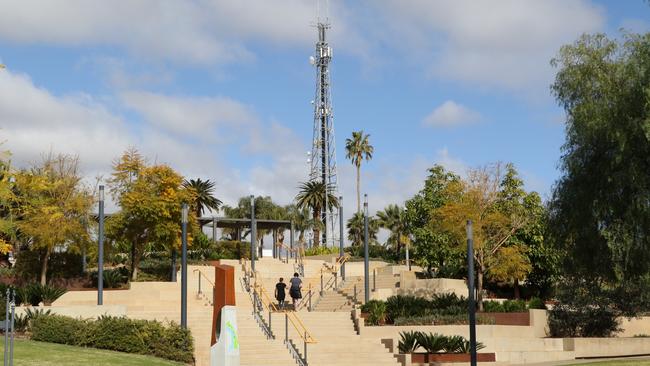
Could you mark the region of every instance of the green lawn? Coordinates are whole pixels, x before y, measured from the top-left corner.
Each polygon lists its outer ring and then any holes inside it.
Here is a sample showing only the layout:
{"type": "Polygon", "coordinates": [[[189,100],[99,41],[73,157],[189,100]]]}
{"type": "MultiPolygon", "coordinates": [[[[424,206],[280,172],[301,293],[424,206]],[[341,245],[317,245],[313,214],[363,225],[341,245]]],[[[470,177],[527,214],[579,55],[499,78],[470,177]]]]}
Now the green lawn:
{"type": "Polygon", "coordinates": [[[593,362],[576,364],[568,365],[566,366],[650,366],[650,360],[630,359],[628,360],[602,361],[597,361],[593,362]]]}
{"type": "MultiPolygon", "coordinates": [[[[16,340],[14,348],[14,366],[54,366],[58,365],[65,366],[110,366],[114,365],[135,366],[178,366],[182,364],[148,356],[136,355],[90,348],[83,348],[64,345],[23,340],[16,340]]],[[[0,337],[0,349],[4,348],[4,337],[0,337]]],[[[0,352],[0,363],[4,356],[3,352],[0,352]]]]}

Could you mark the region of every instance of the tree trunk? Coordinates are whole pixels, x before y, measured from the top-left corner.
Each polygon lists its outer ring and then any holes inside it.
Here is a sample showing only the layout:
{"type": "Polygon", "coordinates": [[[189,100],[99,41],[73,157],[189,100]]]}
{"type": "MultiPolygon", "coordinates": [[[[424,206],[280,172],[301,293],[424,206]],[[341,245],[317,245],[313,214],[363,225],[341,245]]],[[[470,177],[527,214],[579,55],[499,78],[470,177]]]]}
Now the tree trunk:
{"type": "Polygon", "coordinates": [[[132,243],[130,256],[131,258],[130,268],[132,277],[135,270],[135,258],[136,244],[136,240],[133,240],[132,243]]]}
{"type": "Polygon", "coordinates": [[[360,192],[360,164],[356,166],[356,168],[357,192],[357,212],[361,212],[360,192]]]}
{"type": "MultiPolygon", "coordinates": [[[[316,227],[317,225],[316,225],[313,230],[314,234],[313,248],[314,247],[319,247],[320,243],[320,230],[316,227]]],[[[320,210],[314,210],[314,221],[316,224],[320,221],[320,210]]]]}
{"type": "Polygon", "coordinates": [[[476,299],[478,304],[478,311],[481,312],[483,311],[483,302],[482,295],[483,285],[483,281],[484,269],[482,265],[478,265],[480,266],[477,266],[477,295],[476,299]]]}
{"type": "Polygon", "coordinates": [[[44,286],[47,284],[47,273],[49,258],[51,250],[49,247],[46,250],[42,263],[42,266],[40,276],[40,284],[44,286]]]}
{"type": "Polygon", "coordinates": [[[515,299],[519,300],[520,298],[520,290],[519,281],[520,280],[516,279],[514,281],[514,295],[515,299]]]}
{"type": "Polygon", "coordinates": [[[141,254],[136,250],[134,250],[134,254],[132,264],[133,268],[132,273],[132,281],[136,281],[137,279],[138,269],[141,258],[141,254]]]}

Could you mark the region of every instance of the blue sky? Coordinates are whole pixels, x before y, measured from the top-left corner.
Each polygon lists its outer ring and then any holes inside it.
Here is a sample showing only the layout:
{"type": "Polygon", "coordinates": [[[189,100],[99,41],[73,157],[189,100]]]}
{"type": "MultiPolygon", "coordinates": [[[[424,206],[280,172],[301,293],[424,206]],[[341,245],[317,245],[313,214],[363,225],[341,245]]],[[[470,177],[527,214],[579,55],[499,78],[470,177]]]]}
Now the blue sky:
{"type": "MultiPolygon", "coordinates": [[[[89,178],[110,175],[110,162],[129,146],[136,146],[151,160],[168,163],[185,175],[216,180],[221,198],[232,205],[238,197],[252,193],[270,195],[281,204],[292,201],[298,182],[307,178],[306,152],[310,149],[315,70],[308,62],[317,34],[311,25],[316,16],[316,0],[168,1],[141,0],[119,3],[103,1],[21,1],[3,0],[0,16],[0,61],[8,66],[0,74],[0,138],[13,153],[14,163],[24,167],[48,151],[78,154],[89,178]]],[[[621,26],[632,31],[650,30],[650,6],[642,0],[616,1],[543,0],[459,1],[391,0],[331,1],[329,7],[334,55],[332,78],[339,175],[347,212],[353,212],[354,170],[344,158],[344,140],[356,129],[370,133],[376,157],[363,167],[362,184],[376,210],[389,203],[401,203],[420,188],[428,167],[440,163],[462,175],[468,169],[498,161],[515,163],[528,187],[547,197],[559,173],[557,167],[564,136],[562,114],[548,91],[554,71],[548,63],[561,45],[571,42],[584,32],[604,32],[617,37],[621,26]]]]}

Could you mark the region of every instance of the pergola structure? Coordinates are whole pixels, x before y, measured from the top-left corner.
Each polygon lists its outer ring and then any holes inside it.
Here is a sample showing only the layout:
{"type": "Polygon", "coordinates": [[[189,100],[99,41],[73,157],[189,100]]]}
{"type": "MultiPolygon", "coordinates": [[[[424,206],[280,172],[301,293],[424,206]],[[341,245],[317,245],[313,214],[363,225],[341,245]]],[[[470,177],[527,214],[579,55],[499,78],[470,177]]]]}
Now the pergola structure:
{"type": "MultiPolygon", "coordinates": [[[[236,233],[236,239],[240,242],[243,230],[251,228],[251,218],[203,217],[198,219],[199,224],[201,231],[205,225],[210,225],[212,230],[212,238],[215,243],[217,242],[217,228],[233,229],[236,233]]],[[[280,248],[277,247],[277,234],[278,230],[290,230],[289,249],[286,254],[288,258],[293,255],[294,247],[294,232],[293,221],[287,220],[279,220],[255,219],[256,227],[257,230],[272,230],[273,236],[273,243],[272,248],[273,258],[280,258],[280,248]]],[[[256,251],[259,257],[262,257],[262,248],[256,251]]],[[[258,245],[256,243],[251,245],[258,245]]]]}

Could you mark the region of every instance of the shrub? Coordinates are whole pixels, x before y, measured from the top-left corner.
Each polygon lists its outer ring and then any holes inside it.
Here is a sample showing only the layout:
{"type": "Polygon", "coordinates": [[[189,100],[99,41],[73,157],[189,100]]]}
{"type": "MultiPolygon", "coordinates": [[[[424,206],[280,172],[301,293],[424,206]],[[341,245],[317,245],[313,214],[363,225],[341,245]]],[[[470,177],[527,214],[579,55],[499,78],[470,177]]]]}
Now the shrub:
{"type": "Polygon", "coordinates": [[[504,312],[508,313],[513,312],[526,312],[526,303],[522,300],[507,300],[502,303],[495,301],[487,301],[483,302],[483,307],[485,312],[504,312]]]}
{"type": "Polygon", "coordinates": [[[365,321],[370,325],[378,325],[386,321],[386,303],[382,301],[378,300],[370,300],[369,302],[363,305],[362,310],[368,313],[368,317],[365,321]]]}
{"type": "MultiPolygon", "coordinates": [[[[400,340],[398,344],[399,353],[412,353],[420,347],[424,348],[427,353],[470,353],[470,341],[461,336],[447,336],[430,333],[427,334],[420,331],[412,331],[408,332],[400,332],[400,340]]],[[[486,347],[480,342],[476,342],[476,347],[477,351],[486,347]]]]}
{"type": "Polygon", "coordinates": [[[46,286],[38,286],[36,291],[40,291],[40,297],[45,305],[51,304],[64,294],[66,293],[66,289],[64,288],[52,286],[44,285],[46,286]]]}
{"type": "Polygon", "coordinates": [[[436,333],[434,334],[430,333],[426,334],[423,332],[417,332],[416,335],[417,343],[429,353],[438,353],[444,350],[447,346],[447,337],[436,333]]]}
{"type": "Polygon", "coordinates": [[[542,309],[546,310],[547,309],[545,304],[540,298],[534,297],[530,299],[528,303],[528,308],[531,309],[542,309]]]}
{"type": "MultiPolygon", "coordinates": [[[[103,270],[103,284],[104,288],[119,288],[128,283],[130,272],[126,267],[122,266],[111,269],[103,270]]],[[[98,272],[94,270],[91,274],[92,282],[94,287],[98,287],[98,272]]]]}
{"type": "Polygon", "coordinates": [[[484,301],[483,304],[483,308],[484,312],[505,312],[503,305],[499,302],[495,301],[484,301]]]}
{"type": "Polygon", "coordinates": [[[320,247],[315,247],[309,248],[305,250],[305,255],[307,256],[328,255],[338,255],[340,250],[338,247],[334,247],[318,246],[320,247]]]}
{"type": "Polygon", "coordinates": [[[562,303],[555,306],[549,313],[549,329],[551,337],[609,337],[620,331],[619,324],[616,313],[612,309],[605,306],[590,305],[588,306],[574,306],[562,303]]]}
{"type": "Polygon", "coordinates": [[[176,361],[188,363],[193,362],[193,341],[190,331],[172,323],[166,326],[156,321],[136,320],[121,317],[103,316],[96,320],[85,320],[56,315],[40,315],[31,320],[30,325],[32,340],[98,348],[124,352],[151,355],[176,361]]]}
{"type": "MultiPolygon", "coordinates": [[[[394,320],[394,325],[465,325],[469,324],[468,316],[465,312],[464,314],[451,314],[453,315],[439,314],[410,317],[399,317],[394,320]]],[[[495,323],[494,318],[488,317],[477,313],[476,319],[476,323],[490,325],[495,323]]]]}
{"type": "Polygon", "coordinates": [[[90,321],[55,315],[49,315],[45,316],[40,316],[34,319],[30,322],[31,340],[80,346],[88,346],[91,339],[89,330],[90,328],[90,321]]]}
{"type": "Polygon", "coordinates": [[[400,332],[400,339],[398,343],[398,347],[399,353],[411,353],[415,351],[419,346],[417,337],[417,333],[414,331],[408,331],[404,332],[400,332]]]}
{"type": "Polygon", "coordinates": [[[513,312],[524,312],[527,310],[525,301],[521,300],[505,300],[503,304],[504,311],[508,313],[513,312]]]}
{"type": "Polygon", "coordinates": [[[398,295],[389,297],[386,301],[386,305],[387,317],[389,321],[393,321],[399,317],[405,317],[422,316],[430,314],[433,310],[430,302],[423,298],[412,296],[404,296],[398,295]]]}

